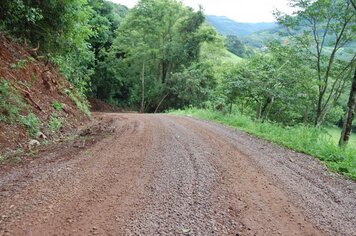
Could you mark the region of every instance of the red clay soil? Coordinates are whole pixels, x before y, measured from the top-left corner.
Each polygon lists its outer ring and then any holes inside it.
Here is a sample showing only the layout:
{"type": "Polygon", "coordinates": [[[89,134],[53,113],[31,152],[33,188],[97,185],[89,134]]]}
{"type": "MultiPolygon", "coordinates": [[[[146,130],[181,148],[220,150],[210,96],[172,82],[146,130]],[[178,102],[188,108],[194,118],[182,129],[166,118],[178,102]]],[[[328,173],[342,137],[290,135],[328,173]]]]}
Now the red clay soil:
{"type": "MultiPolygon", "coordinates": [[[[31,51],[5,37],[0,32],[0,84],[7,82],[12,90],[17,93],[27,106],[20,111],[21,115],[27,115],[32,112],[39,118],[42,124],[41,131],[50,138],[53,136],[60,136],[73,130],[76,130],[79,125],[88,121],[88,117],[80,111],[66,93],[65,90],[70,91],[75,95],[75,91],[72,85],[62,77],[52,65],[44,60],[40,60],[38,56],[34,53],[30,54],[31,51]],[[63,126],[59,132],[53,133],[49,132],[47,125],[53,113],[63,120],[63,126]],[[53,102],[57,102],[61,103],[63,107],[62,111],[56,111],[53,106],[53,102]]],[[[15,122],[14,124],[5,123],[0,121],[0,154],[5,150],[9,149],[26,148],[29,138],[23,127],[15,122]]],[[[3,113],[0,108],[0,115],[8,115],[3,113]]]]}
{"type": "Polygon", "coordinates": [[[79,145],[75,143],[96,138],[92,131],[84,131],[81,138],[60,147],[38,154],[33,161],[24,166],[3,171],[0,175],[0,235],[270,235],[355,235],[356,215],[356,183],[336,174],[329,173],[321,163],[311,157],[288,150],[238,131],[219,125],[186,117],[158,115],[101,113],[95,115],[99,123],[98,128],[100,139],[87,145],[79,145]],[[92,134],[89,138],[85,134],[92,134]]]}

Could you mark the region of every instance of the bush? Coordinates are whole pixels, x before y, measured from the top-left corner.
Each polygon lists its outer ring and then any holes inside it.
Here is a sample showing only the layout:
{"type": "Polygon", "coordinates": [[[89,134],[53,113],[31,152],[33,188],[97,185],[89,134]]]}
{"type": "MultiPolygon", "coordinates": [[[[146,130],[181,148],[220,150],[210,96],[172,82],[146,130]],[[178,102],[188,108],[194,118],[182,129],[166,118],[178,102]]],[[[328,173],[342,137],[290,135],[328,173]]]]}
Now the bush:
{"type": "Polygon", "coordinates": [[[4,81],[0,83],[0,122],[2,122],[13,123],[19,115],[21,109],[26,108],[26,104],[23,100],[18,94],[16,90],[11,87],[7,81],[4,81]]]}
{"type": "Polygon", "coordinates": [[[27,132],[29,136],[34,137],[35,137],[40,130],[40,121],[35,114],[31,113],[29,115],[25,116],[19,116],[19,120],[18,118],[20,124],[23,125],[27,132]]]}
{"type": "Polygon", "coordinates": [[[55,101],[52,103],[52,107],[57,111],[62,111],[63,110],[63,106],[62,103],[58,102],[59,101],[55,101]]]}
{"type": "Polygon", "coordinates": [[[84,95],[74,94],[71,90],[67,89],[63,90],[77,107],[79,109],[83,112],[88,115],[90,115],[89,104],[84,95]]]}
{"type": "Polygon", "coordinates": [[[48,128],[52,131],[54,131],[59,130],[62,126],[62,118],[58,117],[54,114],[52,114],[50,120],[48,124],[48,128]]]}

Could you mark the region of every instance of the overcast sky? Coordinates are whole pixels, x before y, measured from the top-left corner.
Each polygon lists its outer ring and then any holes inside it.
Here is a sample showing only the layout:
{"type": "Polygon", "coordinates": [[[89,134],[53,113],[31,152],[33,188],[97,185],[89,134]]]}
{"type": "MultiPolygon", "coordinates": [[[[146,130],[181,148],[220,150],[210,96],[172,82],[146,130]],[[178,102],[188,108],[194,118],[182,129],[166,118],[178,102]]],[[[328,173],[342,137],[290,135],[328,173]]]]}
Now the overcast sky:
{"type": "MultiPolygon", "coordinates": [[[[199,4],[203,6],[205,14],[212,15],[225,16],[239,22],[271,22],[275,20],[271,12],[276,8],[284,12],[290,13],[291,11],[287,5],[288,0],[182,0],[185,4],[194,8],[194,9],[198,9],[199,4]]],[[[125,5],[131,8],[137,3],[137,0],[111,0],[111,1],[125,5]]]]}

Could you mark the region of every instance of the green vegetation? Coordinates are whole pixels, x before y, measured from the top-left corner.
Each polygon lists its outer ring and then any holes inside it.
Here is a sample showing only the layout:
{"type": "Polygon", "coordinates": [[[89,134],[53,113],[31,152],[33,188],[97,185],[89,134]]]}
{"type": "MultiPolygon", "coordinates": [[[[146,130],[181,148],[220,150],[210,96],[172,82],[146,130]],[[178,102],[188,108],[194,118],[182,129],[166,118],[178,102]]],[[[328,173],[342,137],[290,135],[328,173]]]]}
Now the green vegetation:
{"type": "Polygon", "coordinates": [[[62,111],[63,109],[63,104],[58,101],[54,101],[52,104],[52,107],[57,111],[62,111]]]}
{"type": "Polygon", "coordinates": [[[51,115],[50,119],[48,123],[48,127],[52,132],[55,131],[60,130],[58,129],[62,128],[62,118],[56,116],[56,114],[51,114],[51,115]]]}
{"type": "Polygon", "coordinates": [[[282,126],[276,123],[254,121],[249,117],[238,114],[224,114],[220,112],[208,110],[189,108],[191,109],[181,110],[170,112],[173,114],[194,116],[201,119],[209,120],[234,127],[238,129],[297,151],[302,152],[317,157],[333,170],[355,179],[356,179],[356,150],[355,146],[351,146],[344,148],[338,148],[336,140],[328,135],[326,135],[324,130],[319,128],[309,127],[301,125],[297,126],[282,126]]]}
{"type": "MultiPolygon", "coordinates": [[[[196,11],[177,0],[140,0],[133,9],[104,0],[43,1],[27,0],[2,0],[0,4],[0,30],[13,37],[19,39],[33,47],[34,57],[49,60],[57,65],[62,73],[76,88],[62,90],[80,110],[89,114],[89,108],[86,96],[100,99],[112,104],[143,112],[159,112],[171,109],[180,109],[191,106],[210,110],[205,113],[200,110],[194,113],[215,117],[214,119],[240,128],[283,145],[315,156],[326,162],[329,167],[355,178],[354,150],[349,147],[336,147],[334,135],[326,135],[324,127],[337,126],[343,128],[340,146],[347,144],[355,114],[356,100],[356,11],[351,1],[335,0],[290,0],[291,6],[295,6],[296,14],[292,16],[276,11],[275,16],[279,24],[236,24],[223,17],[205,17],[202,9],[196,11]],[[230,27],[225,37],[219,35],[207,22],[216,26],[221,31],[224,23],[230,27]],[[234,109],[239,115],[233,117],[234,109]],[[301,137],[293,141],[290,137],[301,137]],[[235,34],[231,29],[239,31],[235,34]]],[[[21,104],[12,93],[8,85],[2,84],[0,88],[0,120],[10,123],[19,113],[21,104]]],[[[49,125],[54,130],[61,126],[61,121],[53,115],[49,125]]],[[[28,58],[12,64],[13,69],[21,68],[32,59],[28,58]]],[[[52,105],[56,111],[63,110],[62,104],[56,101],[52,105]]]]}
{"type": "MultiPolygon", "coordinates": [[[[323,131],[325,131],[325,135],[333,141],[333,143],[338,143],[340,138],[340,134],[342,130],[339,128],[335,126],[331,127],[323,127],[323,131]]],[[[349,142],[350,146],[356,147],[356,134],[354,133],[352,133],[350,137],[350,138],[349,142]]]]}
{"type": "Polygon", "coordinates": [[[89,104],[85,97],[82,96],[84,95],[78,94],[74,94],[73,91],[69,90],[70,89],[65,89],[64,91],[72,101],[78,108],[79,109],[83,112],[88,115],[90,115],[89,104]]]}
{"type": "Polygon", "coordinates": [[[0,122],[4,122],[11,123],[15,122],[20,113],[21,109],[22,109],[26,108],[26,104],[21,97],[14,88],[13,89],[7,81],[2,81],[0,84],[0,122]]]}
{"type": "Polygon", "coordinates": [[[240,57],[245,58],[252,56],[254,53],[253,49],[245,45],[237,36],[229,35],[228,35],[225,40],[225,45],[227,49],[228,50],[232,53],[240,57]]]}
{"type": "Polygon", "coordinates": [[[278,25],[275,23],[262,23],[246,23],[236,22],[224,16],[219,16],[207,15],[207,20],[210,24],[216,28],[219,33],[225,36],[231,35],[239,37],[247,36],[257,32],[274,28],[278,25]]]}
{"type": "Polygon", "coordinates": [[[26,67],[27,60],[23,59],[19,60],[15,63],[10,65],[11,68],[14,69],[22,69],[26,67]]]}
{"type": "Polygon", "coordinates": [[[35,114],[31,113],[26,116],[19,115],[19,123],[24,126],[28,134],[32,137],[36,137],[37,134],[40,130],[40,121],[35,114]]]}

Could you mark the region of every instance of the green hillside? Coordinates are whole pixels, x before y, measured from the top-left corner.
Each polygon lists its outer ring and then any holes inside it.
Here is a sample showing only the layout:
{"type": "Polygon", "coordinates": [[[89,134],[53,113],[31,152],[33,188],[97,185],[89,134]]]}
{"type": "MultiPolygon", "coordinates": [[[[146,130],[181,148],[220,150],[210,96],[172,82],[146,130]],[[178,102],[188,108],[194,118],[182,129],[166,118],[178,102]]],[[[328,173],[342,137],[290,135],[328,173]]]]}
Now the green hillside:
{"type": "Polygon", "coordinates": [[[207,15],[206,18],[207,22],[217,30],[220,34],[224,36],[228,35],[243,36],[247,36],[259,31],[271,29],[276,27],[276,23],[271,22],[251,23],[243,23],[237,22],[224,16],[217,16],[207,15]]]}

